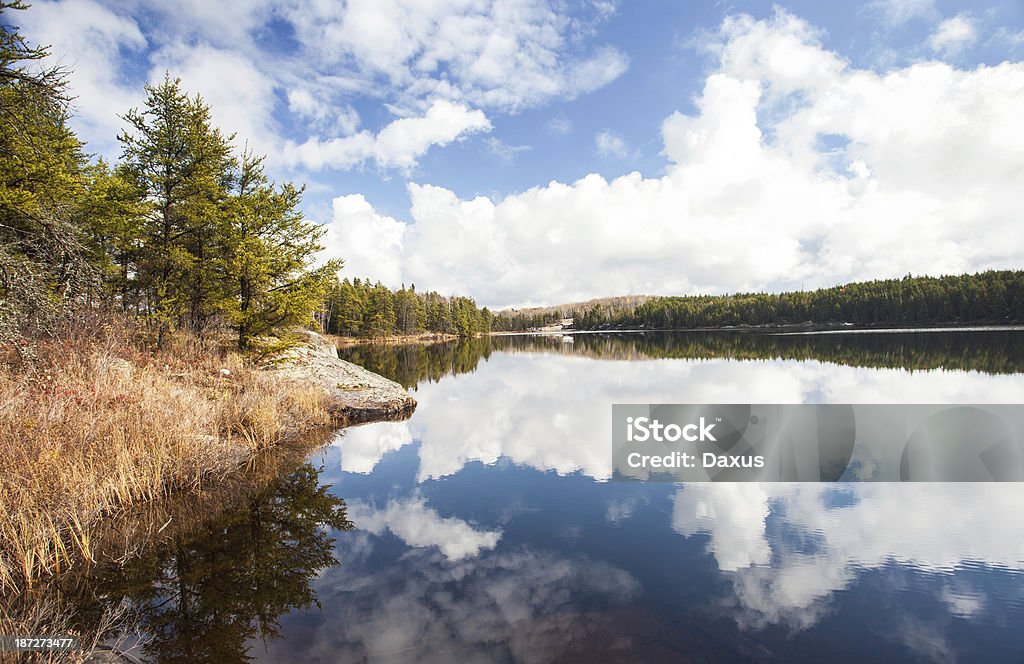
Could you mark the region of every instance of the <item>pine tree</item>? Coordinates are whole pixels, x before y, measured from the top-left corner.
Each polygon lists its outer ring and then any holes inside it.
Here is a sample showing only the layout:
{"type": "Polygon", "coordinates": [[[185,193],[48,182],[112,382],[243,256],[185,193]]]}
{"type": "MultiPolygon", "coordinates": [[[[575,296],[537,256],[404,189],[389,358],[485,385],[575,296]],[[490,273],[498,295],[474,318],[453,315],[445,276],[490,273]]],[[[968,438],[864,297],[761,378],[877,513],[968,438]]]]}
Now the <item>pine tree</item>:
{"type": "Polygon", "coordinates": [[[401,289],[394,294],[394,305],[396,320],[395,331],[399,334],[407,335],[415,334],[421,330],[421,324],[419,313],[419,302],[414,290],[405,289],[404,284],[401,289]]]}
{"type": "Polygon", "coordinates": [[[393,332],[395,325],[395,315],[392,294],[382,283],[378,282],[370,291],[367,303],[363,313],[363,324],[360,332],[365,336],[374,337],[384,336],[393,332]]]}
{"type": "Polygon", "coordinates": [[[322,249],[318,242],[326,230],[305,220],[298,209],[303,190],[288,182],[276,188],[264,174],[263,159],[245,151],[235,180],[229,206],[229,219],[223,239],[225,292],[229,293],[224,306],[237,333],[239,349],[248,349],[254,336],[280,335],[289,327],[312,322],[313,311],[320,305],[341,265],[341,261],[329,261],[314,270],[309,267],[316,253],[322,249]]]}
{"type": "Polygon", "coordinates": [[[356,336],[360,335],[363,318],[364,300],[354,285],[347,278],[342,281],[338,290],[338,299],[335,316],[338,334],[356,336]]]}
{"type": "Polygon", "coordinates": [[[87,260],[82,234],[76,222],[77,202],[83,193],[81,173],[85,160],[80,143],[68,126],[68,108],[64,72],[57,68],[39,69],[36,63],[47,55],[46,49],[29,46],[12,22],[10,11],[26,9],[25,3],[0,1],[0,337],[27,331],[46,331],[74,297],[91,286],[93,274],[87,260]]]}
{"type": "Polygon", "coordinates": [[[99,273],[102,283],[102,296],[115,302],[124,311],[138,311],[137,291],[138,261],[143,242],[142,213],[139,193],[120,169],[113,169],[102,159],[85,169],[86,189],[81,207],[82,224],[91,261],[99,273]]]}
{"type": "Polygon", "coordinates": [[[210,318],[218,308],[220,294],[215,289],[215,246],[224,218],[224,209],[231,172],[235,165],[229,143],[233,136],[226,136],[211,125],[210,110],[200,96],[190,97],[180,88],[180,80],[165,75],[163,83],[146,87],[145,111],[130,110],[124,118],[131,128],[118,137],[122,144],[125,174],[142,195],[144,206],[144,241],[139,259],[141,286],[146,290],[150,315],[156,323],[158,346],[162,346],[172,325],[180,325],[202,334],[210,318]]]}

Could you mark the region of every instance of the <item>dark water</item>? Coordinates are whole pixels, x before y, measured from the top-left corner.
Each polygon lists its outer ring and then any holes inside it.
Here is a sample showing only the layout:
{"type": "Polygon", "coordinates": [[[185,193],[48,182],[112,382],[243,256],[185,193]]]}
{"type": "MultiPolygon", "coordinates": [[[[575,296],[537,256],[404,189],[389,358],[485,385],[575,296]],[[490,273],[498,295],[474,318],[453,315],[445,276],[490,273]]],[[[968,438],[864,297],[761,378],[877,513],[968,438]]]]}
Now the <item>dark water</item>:
{"type": "Polygon", "coordinates": [[[676,334],[505,337],[427,346],[353,349],[348,357],[414,388],[419,407],[408,422],[371,424],[346,430],[294,472],[153,556],[95,584],[95,596],[136,605],[151,639],[141,654],[166,661],[371,662],[775,661],[1024,661],[1024,486],[988,484],[659,484],[611,482],[610,405],[615,402],[910,403],[1018,403],[1024,400],[1024,331],[828,335],[676,334]]]}

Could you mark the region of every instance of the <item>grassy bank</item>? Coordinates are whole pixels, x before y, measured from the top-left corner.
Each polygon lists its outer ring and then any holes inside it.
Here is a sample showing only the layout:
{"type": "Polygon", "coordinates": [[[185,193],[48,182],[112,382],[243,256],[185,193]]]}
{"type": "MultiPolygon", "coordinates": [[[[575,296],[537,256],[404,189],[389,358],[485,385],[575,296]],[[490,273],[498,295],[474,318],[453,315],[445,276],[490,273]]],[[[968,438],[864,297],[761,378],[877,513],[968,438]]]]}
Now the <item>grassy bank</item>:
{"type": "MultiPolygon", "coordinates": [[[[153,571],[153,558],[176,556],[192,549],[196,542],[220,542],[223,549],[214,555],[237,557],[240,565],[256,565],[277,578],[280,572],[294,575],[295,570],[278,570],[262,562],[297,544],[290,540],[277,546],[238,552],[232,548],[236,541],[222,542],[224,524],[232,522],[250,532],[252,525],[244,516],[251,511],[271,510],[266,501],[285,507],[289,502],[275,500],[275,485],[289,485],[289,476],[301,467],[310,450],[331,440],[332,434],[329,428],[253,453],[244,465],[205,485],[201,491],[180,491],[137,506],[103,522],[92,545],[96,564],[80,565],[44,579],[20,593],[0,594],[0,634],[74,634],[84,648],[77,652],[21,654],[0,652],[0,663],[13,662],[82,663],[102,644],[127,649],[138,657],[154,637],[145,625],[155,617],[144,613],[147,607],[163,606],[163,602],[147,604],[145,598],[160,576],[153,571]]],[[[310,509],[325,489],[317,483],[297,501],[303,512],[287,522],[288,528],[305,520],[324,518],[323,510],[310,509]]],[[[217,573],[217,566],[195,565],[196,573],[217,573]]],[[[223,621],[237,626],[240,616],[233,615],[223,621]]],[[[309,553],[303,549],[294,554],[301,558],[309,553]]],[[[337,499],[342,511],[345,503],[337,499]]],[[[265,523],[280,523],[270,518],[265,523]]]]}
{"type": "Polygon", "coordinates": [[[143,350],[135,330],[108,324],[65,335],[58,341],[21,342],[4,346],[0,358],[0,590],[7,594],[29,588],[40,578],[61,571],[81,560],[92,560],[98,528],[107,517],[175,491],[195,491],[244,462],[256,450],[295,438],[330,421],[326,394],[314,387],[287,382],[248,366],[239,355],[224,351],[215,343],[203,343],[192,337],[180,336],[159,353],[143,350]]]}

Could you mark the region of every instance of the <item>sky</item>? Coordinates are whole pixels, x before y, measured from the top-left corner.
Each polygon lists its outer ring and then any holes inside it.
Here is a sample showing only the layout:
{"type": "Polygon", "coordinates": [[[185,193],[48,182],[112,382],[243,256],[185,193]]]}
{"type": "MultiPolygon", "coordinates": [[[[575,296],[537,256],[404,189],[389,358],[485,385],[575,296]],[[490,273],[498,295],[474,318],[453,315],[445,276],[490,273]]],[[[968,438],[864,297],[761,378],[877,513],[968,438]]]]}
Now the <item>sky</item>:
{"type": "Polygon", "coordinates": [[[271,176],[308,185],[302,208],[309,219],[326,226],[322,258],[344,258],[341,275],[469,296],[492,308],[563,303],[610,295],[720,293],[814,288],[857,280],[1024,268],[1024,231],[1019,195],[1024,163],[1024,1],[1010,0],[988,4],[931,0],[870,0],[858,3],[677,2],[646,0],[254,0],[242,3],[207,0],[33,0],[31,9],[7,17],[30,41],[52,46],[50,62],[67,66],[76,109],[72,125],[93,155],[118,159],[121,115],[144,102],[144,85],[169,73],[210,103],[215,124],[266,156],[271,176]]]}

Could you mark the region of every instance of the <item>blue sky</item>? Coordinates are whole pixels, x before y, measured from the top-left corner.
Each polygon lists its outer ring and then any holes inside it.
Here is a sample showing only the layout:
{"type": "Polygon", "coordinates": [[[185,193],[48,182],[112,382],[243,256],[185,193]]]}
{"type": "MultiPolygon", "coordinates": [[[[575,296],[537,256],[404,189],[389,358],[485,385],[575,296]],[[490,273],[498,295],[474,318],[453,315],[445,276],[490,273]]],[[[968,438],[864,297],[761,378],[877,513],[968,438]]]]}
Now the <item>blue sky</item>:
{"type": "Polygon", "coordinates": [[[307,216],[328,226],[326,255],[347,259],[343,274],[468,294],[491,306],[554,303],[612,294],[724,292],[830,285],[846,280],[1021,266],[1024,250],[1015,196],[1024,168],[1024,65],[1024,2],[984,5],[923,0],[873,0],[867,3],[653,2],[502,0],[325,2],[314,0],[260,0],[245,3],[137,0],[39,0],[13,18],[31,40],[52,45],[53,59],[69,66],[77,110],[74,126],[95,153],[117,158],[118,115],[143,101],[142,85],[169,72],[212,103],[215,121],[266,154],[274,177],[308,183],[307,216]]]}

